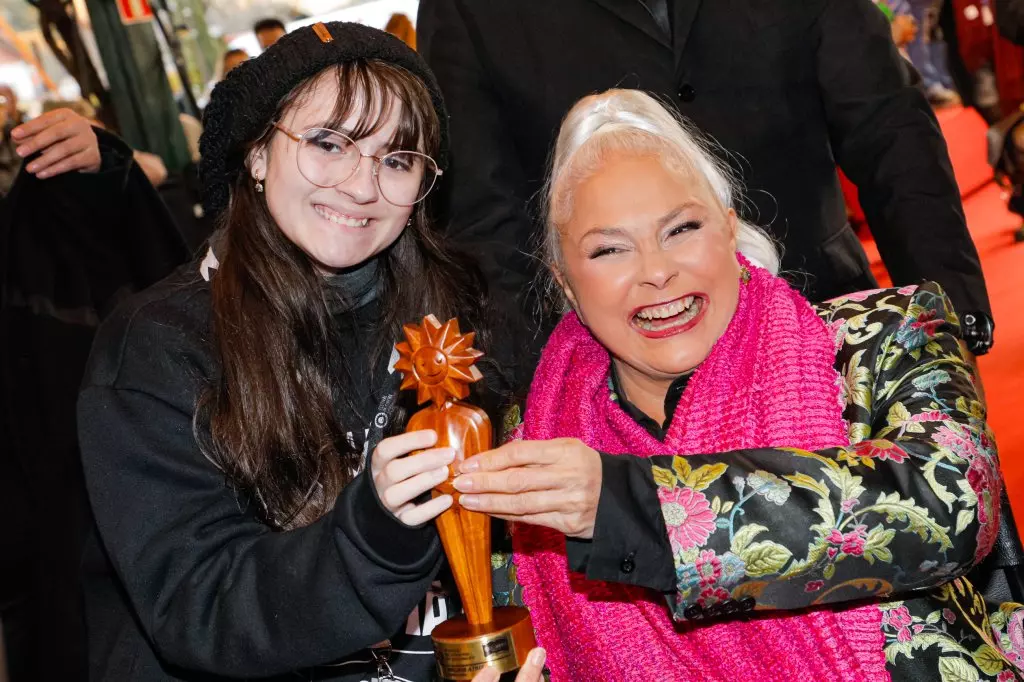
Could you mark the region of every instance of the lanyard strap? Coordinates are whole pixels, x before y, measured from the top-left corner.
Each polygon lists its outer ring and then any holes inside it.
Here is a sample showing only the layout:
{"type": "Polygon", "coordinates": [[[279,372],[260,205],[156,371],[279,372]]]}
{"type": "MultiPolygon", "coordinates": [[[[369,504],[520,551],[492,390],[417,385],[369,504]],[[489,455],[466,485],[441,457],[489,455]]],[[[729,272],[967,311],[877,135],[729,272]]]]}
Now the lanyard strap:
{"type": "Polygon", "coordinates": [[[397,399],[401,376],[396,372],[387,376],[382,397],[378,405],[377,410],[369,427],[364,447],[365,465],[369,469],[371,455],[374,450],[384,437],[385,430],[389,425],[394,405],[397,399]]]}

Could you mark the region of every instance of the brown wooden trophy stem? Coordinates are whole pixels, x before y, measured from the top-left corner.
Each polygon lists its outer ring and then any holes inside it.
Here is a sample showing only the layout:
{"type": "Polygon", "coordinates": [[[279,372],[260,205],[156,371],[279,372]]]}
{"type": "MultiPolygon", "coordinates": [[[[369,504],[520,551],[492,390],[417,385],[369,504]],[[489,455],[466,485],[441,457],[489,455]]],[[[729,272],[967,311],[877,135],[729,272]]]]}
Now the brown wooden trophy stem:
{"type": "Polygon", "coordinates": [[[434,490],[432,495],[451,494],[455,500],[452,507],[437,517],[437,526],[466,614],[452,618],[434,628],[432,635],[439,673],[443,679],[455,681],[468,680],[485,667],[493,667],[502,673],[513,673],[523,665],[530,650],[536,646],[533,627],[526,610],[519,607],[493,608],[492,591],[490,517],[462,508],[452,482],[460,460],[491,449],[492,430],[489,418],[482,409],[462,401],[469,393],[468,384],[483,378],[474,363],[483,354],[472,347],[475,333],[460,334],[457,319],[442,324],[432,315],[424,318],[422,325],[404,325],[407,341],[396,345],[400,357],[395,367],[403,373],[402,389],[416,388],[418,403],[432,401],[431,405],[413,414],[407,426],[406,431],[433,429],[438,433],[437,447],[452,447],[456,453],[456,460],[449,468],[449,479],[434,490]]]}

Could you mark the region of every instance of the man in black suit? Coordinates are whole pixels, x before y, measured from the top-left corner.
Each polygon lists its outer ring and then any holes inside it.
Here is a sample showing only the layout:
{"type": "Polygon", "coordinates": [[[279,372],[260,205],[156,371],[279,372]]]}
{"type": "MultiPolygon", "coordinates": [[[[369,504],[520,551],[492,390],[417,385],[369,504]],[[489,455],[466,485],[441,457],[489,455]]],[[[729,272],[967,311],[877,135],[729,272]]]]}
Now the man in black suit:
{"type": "Polygon", "coordinates": [[[669,101],[726,149],[727,160],[744,179],[749,206],[745,217],[767,228],[786,247],[782,267],[813,301],[877,286],[859,242],[849,225],[836,172],[837,163],[858,186],[861,202],[887,268],[898,285],[932,278],[944,286],[962,317],[971,350],[985,353],[991,341],[990,309],[978,257],[968,231],[947,151],[935,117],[921,92],[909,84],[905,65],[894,48],[885,16],[867,0],[421,0],[418,22],[419,49],[436,73],[451,113],[452,167],[445,177],[451,233],[477,254],[492,283],[500,292],[522,293],[538,267],[532,259],[539,222],[532,220],[527,206],[543,183],[547,157],[563,116],[580,96],[614,87],[641,88],[669,101]]]}

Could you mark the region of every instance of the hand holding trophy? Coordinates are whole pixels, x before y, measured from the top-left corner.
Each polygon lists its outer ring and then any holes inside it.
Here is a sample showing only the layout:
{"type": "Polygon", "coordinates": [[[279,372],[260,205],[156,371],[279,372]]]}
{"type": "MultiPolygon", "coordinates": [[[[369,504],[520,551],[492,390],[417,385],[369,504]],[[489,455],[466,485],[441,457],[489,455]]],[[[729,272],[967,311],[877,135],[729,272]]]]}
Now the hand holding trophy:
{"type": "MultiPolygon", "coordinates": [[[[404,374],[401,389],[416,389],[418,403],[433,403],[411,416],[406,432],[430,429],[438,433],[437,447],[451,447],[457,455],[449,468],[449,479],[434,489],[433,496],[448,494],[454,497],[454,504],[437,518],[438,529],[466,614],[451,618],[435,628],[432,635],[441,679],[454,681],[469,680],[488,667],[512,680],[515,671],[527,666],[527,655],[536,645],[528,611],[519,607],[493,608],[492,595],[490,517],[460,507],[458,493],[451,484],[462,460],[492,448],[492,430],[489,418],[483,410],[463,401],[469,394],[469,384],[483,377],[473,363],[484,354],[472,347],[475,333],[460,334],[457,320],[452,319],[442,325],[432,314],[419,325],[404,325],[407,341],[396,345],[400,357],[395,367],[404,374]]],[[[494,680],[494,672],[484,676],[494,680]]]]}

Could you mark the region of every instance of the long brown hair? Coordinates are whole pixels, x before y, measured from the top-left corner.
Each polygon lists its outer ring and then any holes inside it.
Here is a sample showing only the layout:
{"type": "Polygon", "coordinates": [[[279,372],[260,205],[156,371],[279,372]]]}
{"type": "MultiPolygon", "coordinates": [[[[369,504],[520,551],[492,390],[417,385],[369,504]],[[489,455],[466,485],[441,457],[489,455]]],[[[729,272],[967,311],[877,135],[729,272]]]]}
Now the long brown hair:
{"type": "MultiPolygon", "coordinates": [[[[263,521],[280,530],[307,525],[331,510],[336,496],[360,466],[361,453],[347,444],[334,410],[336,400],[351,394],[355,379],[341,371],[332,320],[325,301],[324,281],[310,258],[281,232],[246,171],[235,179],[216,246],[220,266],[211,280],[213,330],[222,373],[201,396],[194,426],[205,453],[256,506],[263,521]]],[[[432,311],[439,316],[462,316],[469,324],[482,325],[475,313],[483,310],[482,287],[472,268],[447,249],[428,212],[428,200],[415,206],[410,224],[394,244],[378,257],[379,320],[374,330],[371,354],[379,359],[401,335],[401,325],[432,311]]],[[[391,145],[397,149],[417,149],[437,158],[441,130],[427,90],[417,77],[399,67],[377,60],[359,60],[336,65],[298,84],[280,104],[274,121],[308,98],[325,72],[335,72],[340,93],[327,127],[338,129],[362,102],[382,102],[381,107],[364,106],[357,124],[348,128],[355,140],[375,132],[387,121],[394,106],[400,106],[400,122],[391,145]]],[[[235,151],[246,159],[254,149],[267,149],[275,130],[270,124],[262,136],[235,151]]]]}

